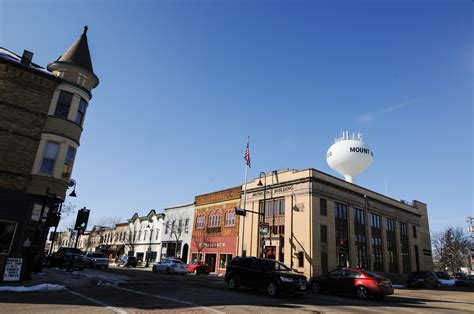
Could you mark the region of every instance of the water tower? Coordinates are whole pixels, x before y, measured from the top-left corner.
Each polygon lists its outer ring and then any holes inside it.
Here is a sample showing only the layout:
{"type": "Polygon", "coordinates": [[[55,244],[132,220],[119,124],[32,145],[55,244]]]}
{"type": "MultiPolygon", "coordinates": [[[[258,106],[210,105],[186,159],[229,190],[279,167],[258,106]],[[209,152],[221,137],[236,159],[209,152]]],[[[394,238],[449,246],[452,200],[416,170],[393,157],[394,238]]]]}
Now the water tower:
{"type": "Polygon", "coordinates": [[[357,136],[353,133],[351,138],[348,132],[343,132],[340,138],[335,139],[335,143],[330,147],[327,153],[327,163],[332,169],[344,176],[347,182],[353,183],[356,176],[367,169],[371,164],[373,160],[373,152],[367,144],[363,142],[361,133],[358,133],[357,136]]]}

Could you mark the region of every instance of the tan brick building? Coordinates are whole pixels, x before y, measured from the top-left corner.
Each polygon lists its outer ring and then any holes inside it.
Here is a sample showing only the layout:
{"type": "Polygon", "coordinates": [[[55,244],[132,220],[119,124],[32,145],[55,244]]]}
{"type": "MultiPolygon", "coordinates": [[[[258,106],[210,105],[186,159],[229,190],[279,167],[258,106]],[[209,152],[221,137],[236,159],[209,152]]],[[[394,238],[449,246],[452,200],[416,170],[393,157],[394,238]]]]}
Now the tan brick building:
{"type": "Polygon", "coordinates": [[[339,255],[338,240],[345,240],[348,244],[347,260],[352,267],[357,266],[384,273],[394,279],[417,269],[429,270],[433,268],[427,210],[427,205],[419,201],[407,202],[393,199],[313,169],[285,170],[268,173],[264,177],[255,179],[247,184],[247,200],[244,207],[248,210],[258,211],[262,210],[265,197],[265,220],[270,226],[271,234],[263,236],[263,241],[258,243],[258,215],[247,213],[241,228],[244,234],[243,247],[239,247],[239,254],[258,256],[262,250],[262,242],[264,255],[279,260],[309,276],[321,274],[345,263],[345,259],[339,255]]]}
{"type": "Polygon", "coordinates": [[[228,261],[237,255],[240,217],[235,215],[235,207],[240,207],[241,186],[198,196],[195,197],[195,205],[194,224],[191,243],[190,257],[190,261],[197,259],[205,262],[209,265],[211,273],[221,274],[225,273],[226,265],[228,261]]]}
{"type": "Polygon", "coordinates": [[[0,280],[2,280],[5,260],[9,257],[23,259],[22,278],[27,279],[44,248],[48,229],[52,225],[60,205],[64,200],[71,176],[76,153],[78,148],[84,120],[89,101],[92,97],[91,91],[98,85],[99,81],[93,70],[87,40],[87,26],[83,32],[67,51],[45,69],[32,62],[33,54],[25,50],[22,57],[0,47],[0,280]]]}

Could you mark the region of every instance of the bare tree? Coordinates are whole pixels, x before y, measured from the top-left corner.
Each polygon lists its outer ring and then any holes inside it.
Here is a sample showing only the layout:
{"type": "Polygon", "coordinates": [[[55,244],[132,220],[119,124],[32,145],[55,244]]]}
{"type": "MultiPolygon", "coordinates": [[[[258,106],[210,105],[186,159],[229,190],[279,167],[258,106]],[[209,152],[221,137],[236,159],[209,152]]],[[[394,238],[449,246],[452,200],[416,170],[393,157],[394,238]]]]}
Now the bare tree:
{"type": "Polygon", "coordinates": [[[95,225],[105,227],[111,228],[115,227],[116,224],[120,223],[122,219],[119,217],[115,217],[104,216],[100,217],[95,224],[95,225]]]}
{"type": "Polygon", "coordinates": [[[129,248],[129,251],[135,251],[136,235],[135,231],[131,229],[127,232],[126,231],[125,237],[123,241],[124,245],[129,248]]]}
{"type": "Polygon", "coordinates": [[[70,202],[67,203],[63,204],[62,203],[61,214],[62,218],[66,218],[75,212],[76,208],[76,206],[70,202]]]}
{"type": "Polygon", "coordinates": [[[432,236],[432,245],[434,252],[434,260],[437,267],[443,270],[447,269],[454,273],[459,272],[461,267],[466,266],[468,260],[467,257],[469,253],[469,240],[467,235],[466,235],[461,227],[449,227],[443,231],[436,233],[432,236]]]}
{"type": "Polygon", "coordinates": [[[197,257],[198,261],[202,261],[203,250],[206,248],[206,243],[209,242],[209,237],[206,235],[204,230],[201,230],[203,231],[195,235],[193,235],[192,240],[194,245],[197,249],[197,257]]]}
{"type": "Polygon", "coordinates": [[[165,228],[169,227],[168,226],[168,223],[171,222],[171,226],[169,226],[170,230],[170,235],[173,239],[175,243],[174,251],[173,256],[175,257],[177,256],[179,243],[181,239],[182,234],[184,230],[183,230],[185,226],[184,225],[185,220],[180,212],[175,212],[171,214],[167,220],[165,228]]]}

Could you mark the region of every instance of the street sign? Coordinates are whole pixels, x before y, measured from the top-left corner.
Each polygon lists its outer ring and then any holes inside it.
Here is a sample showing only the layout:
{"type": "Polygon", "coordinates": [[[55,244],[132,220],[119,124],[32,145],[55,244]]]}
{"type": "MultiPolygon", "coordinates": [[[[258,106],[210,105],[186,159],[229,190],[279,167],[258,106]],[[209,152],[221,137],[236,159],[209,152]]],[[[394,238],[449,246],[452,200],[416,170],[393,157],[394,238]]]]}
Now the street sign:
{"type": "Polygon", "coordinates": [[[3,281],[19,281],[20,277],[23,259],[24,258],[7,258],[7,261],[6,261],[4,274],[3,281]]]}
{"type": "Polygon", "coordinates": [[[236,215],[246,216],[246,210],[241,208],[237,208],[236,206],[235,211],[236,215]]]}

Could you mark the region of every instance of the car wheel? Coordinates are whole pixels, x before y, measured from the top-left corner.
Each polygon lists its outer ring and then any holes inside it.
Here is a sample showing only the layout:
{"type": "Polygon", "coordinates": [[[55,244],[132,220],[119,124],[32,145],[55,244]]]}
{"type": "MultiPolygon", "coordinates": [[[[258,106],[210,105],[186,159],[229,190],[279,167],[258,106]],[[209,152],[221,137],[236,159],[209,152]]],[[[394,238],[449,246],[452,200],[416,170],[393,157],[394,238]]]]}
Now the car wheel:
{"type": "Polygon", "coordinates": [[[152,268],[152,272],[155,273],[157,272],[156,266],[153,266],[152,268]]]}
{"type": "Polygon", "coordinates": [[[362,300],[364,300],[368,298],[368,290],[363,286],[358,286],[357,289],[357,297],[362,300]]]}
{"type": "Polygon", "coordinates": [[[276,283],[274,282],[269,282],[267,286],[267,293],[271,296],[276,296],[278,293],[278,287],[276,283]]]}
{"type": "Polygon", "coordinates": [[[310,289],[311,292],[315,294],[321,293],[320,292],[320,288],[317,282],[315,281],[314,280],[311,284],[310,289]]]}
{"type": "Polygon", "coordinates": [[[229,289],[234,290],[238,288],[239,286],[239,284],[236,276],[235,275],[230,277],[228,283],[228,287],[229,289]]]}
{"type": "Polygon", "coordinates": [[[165,270],[166,274],[170,274],[170,269],[168,268],[166,268],[166,272],[165,270]]]}

